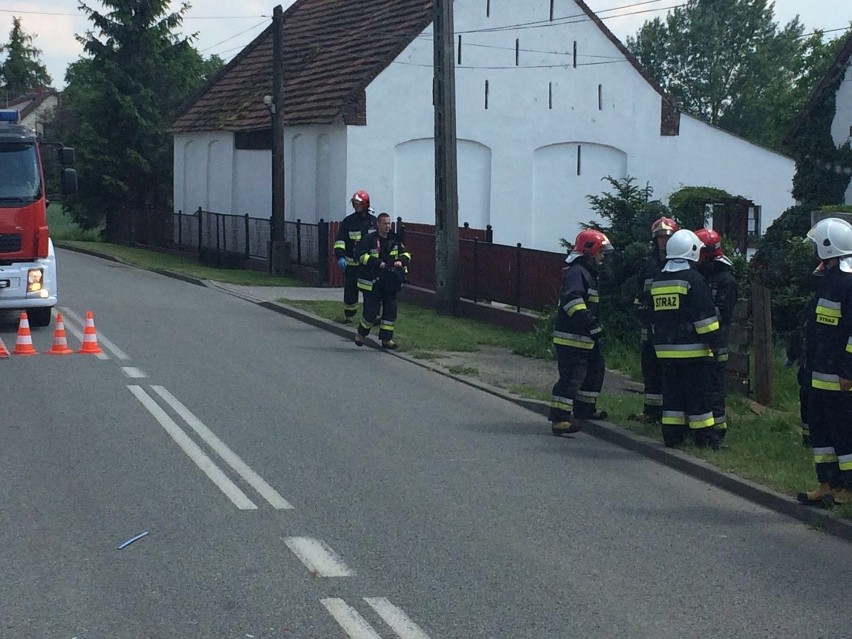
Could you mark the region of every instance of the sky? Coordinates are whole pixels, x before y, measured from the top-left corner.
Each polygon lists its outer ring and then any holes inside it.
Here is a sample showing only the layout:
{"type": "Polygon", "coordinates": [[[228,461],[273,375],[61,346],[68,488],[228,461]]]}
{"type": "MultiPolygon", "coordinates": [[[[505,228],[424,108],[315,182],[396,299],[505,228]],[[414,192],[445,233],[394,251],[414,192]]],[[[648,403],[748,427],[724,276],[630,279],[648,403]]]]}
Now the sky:
{"type": "MultiPolygon", "coordinates": [[[[35,37],[33,45],[42,51],[41,62],[46,66],[56,88],[63,88],[66,66],[82,55],[82,47],[74,35],[83,35],[92,25],[78,8],[78,0],[0,0],[0,43],[7,43],[14,15],[21,19],[24,32],[35,37]]],[[[186,13],[182,30],[184,34],[198,34],[193,44],[206,57],[217,54],[227,62],[233,57],[270,23],[273,6],[280,3],[286,10],[293,0],[242,0],[228,4],[218,0],[191,0],[191,9],[186,13]]],[[[666,14],[667,9],[681,4],[684,0],[586,0],[588,6],[601,17],[613,33],[623,41],[630,35],[635,35],[645,21],[666,14]]],[[[782,26],[798,15],[808,34],[817,28],[826,31],[847,28],[852,20],[852,0],[775,0],[775,19],[782,26]]],[[[98,0],[88,0],[88,5],[101,12],[102,6],[98,0]]],[[[172,1],[171,10],[178,9],[180,2],[172,1]]],[[[842,33],[837,31],[826,35],[833,37],[842,33]]],[[[6,57],[0,53],[0,61],[6,57]]]]}

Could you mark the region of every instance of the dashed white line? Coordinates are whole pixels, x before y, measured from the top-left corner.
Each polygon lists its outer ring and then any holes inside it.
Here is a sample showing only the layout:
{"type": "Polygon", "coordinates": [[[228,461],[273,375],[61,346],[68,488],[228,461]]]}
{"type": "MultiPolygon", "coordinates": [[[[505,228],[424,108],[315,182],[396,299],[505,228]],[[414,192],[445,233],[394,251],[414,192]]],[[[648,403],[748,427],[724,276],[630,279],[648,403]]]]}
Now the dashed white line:
{"type": "Polygon", "coordinates": [[[147,378],[147,374],[139,369],[134,367],[122,367],[122,371],[127,377],[135,379],[147,378]]]}
{"type": "MultiPolygon", "coordinates": [[[[82,344],[83,340],[83,334],[82,330],[76,326],[67,319],[64,319],[64,323],[66,331],[72,333],[82,344]]],[[[101,352],[94,356],[99,359],[104,360],[108,360],[109,356],[105,353],[101,352]]],[[[63,306],[62,311],[64,315],[73,320],[70,316],[75,314],[63,306]]]]}
{"type": "Polygon", "coordinates": [[[387,598],[364,598],[364,601],[374,609],[379,615],[397,634],[402,639],[429,639],[428,635],[421,630],[401,609],[394,605],[387,598]]]}
{"type": "Polygon", "coordinates": [[[229,479],[201,449],[165,412],[140,386],[131,385],[127,387],[163,427],[173,439],[190,458],[240,510],[251,510],[258,508],[233,481],[229,479]]]}
{"type": "Polygon", "coordinates": [[[306,537],[290,537],[284,539],[285,543],[307,568],[320,577],[346,577],[355,575],[354,571],[348,568],[332,549],[320,540],[306,537]]]}
{"type": "Polygon", "coordinates": [[[344,600],[337,598],[327,598],[320,601],[351,639],[381,639],[381,636],[375,632],[368,622],[353,608],[347,604],[344,600]]]}
{"type": "MultiPolygon", "coordinates": [[[[97,336],[99,345],[102,345],[112,352],[117,359],[122,360],[127,360],[131,358],[98,331],[97,336]]],[[[85,321],[70,309],[62,307],[63,314],[68,316],[80,325],[84,325],[85,321]]],[[[72,332],[83,342],[82,332],[78,333],[76,327],[72,332]]]]}
{"type": "Polygon", "coordinates": [[[253,470],[235,453],[225,444],[185,406],[161,385],[152,385],[152,389],[170,405],[175,411],[196,433],[203,440],[241,477],[250,485],[275,509],[293,509],[292,505],[288,502],[253,470]]]}

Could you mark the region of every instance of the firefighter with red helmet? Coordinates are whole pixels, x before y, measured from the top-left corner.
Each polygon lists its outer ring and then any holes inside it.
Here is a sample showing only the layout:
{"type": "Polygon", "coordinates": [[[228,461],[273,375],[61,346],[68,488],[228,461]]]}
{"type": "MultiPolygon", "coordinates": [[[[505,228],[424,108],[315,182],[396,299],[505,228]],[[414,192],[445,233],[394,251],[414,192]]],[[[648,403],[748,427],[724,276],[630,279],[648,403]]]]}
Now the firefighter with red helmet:
{"type": "Polygon", "coordinates": [[[668,448],[679,445],[691,434],[697,447],[721,447],[721,439],[715,427],[712,405],[710,370],[722,343],[719,322],[709,286],[702,275],[691,266],[699,260],[702,241],[691,231],[681,228],[670,237],[666,246],[667,261],[661,272],[653,280],[649,291],[652,335],[655,351],[662,367],[662,383],[663,397],[661,430],[664,443],[668,448]]]}
{"type": "Polygon", "coordinates": [[[818,255],[824,265],[824,271],[817,292],[812,301],[805,329],[805,360],[806,376],[810,381],[808,403],[809,440],[813,451],[818,485],[814,490],[800,492],[796,497],[800,503],[808,505],[852,504],[852,290],[852,225],[839,218],[827,218],[820,221],[808,232],[807,237],[816,244],[818,255]]]}
{"type": "Polygon", "coordinates": [[[601,347],[602,329],[598,317],[599,294],[597,288],[597,272],[606,255],[612,253],[613,248],[605,233],[590,229],[579,232],[572,250],[566,259],[567,266],[563,271],[563,277],[553,336],[557,357],[559,378],[553,387],[549,416],[552,432],[556,436],[578,432],[586,419],[604,419],[605,413],[596,411],[596,400],[602,386],[605,372],[604,359],[601,347]]]}
{"type": "Polygon", "coordinates": [[[355,252],[362,239],[368,232],[377,228],[377,219],[370,205],[370,196],[365,190],[358,190],[352,195],[351,202],[354,212],[345,217],[341,223],[333,246],[334,254],[338,261],[338,266],[344,270],[344,323],[351,323],[358,310],[358,263],[355,252]]]}
{"type": "Polygon", "coordinates": [[[738,295],[738,286],[732,271],[732,263],[723,253],[720,234],[712,229],[703,228],[695,231],[696,236],[703,242],[696,268],[705,278],[710,288],[720,325],[721,343],[714,364],[711,368],[712,404],[715,426],[719,433],[721,440],[724,440],[727,430],[725,394],[725,374],[728,357],[728,335],[738,295]]]}
{"type": "Polygon", "coordinates": [[[648,306],[650,302],[649,290],[653,280],[666,263],[666,245],[671,235],[680,229],[675,220],[669,217],[660,217],[651,224],[651,252],[641,272],[637,294],[634,301],[641,327],[641,345],[640,358],[644,389],[644,405],[642,413],[631,415],[629,419],[649,423],[660,423],[662,415],[662,377],[660,364],[657,358],[649,332],[649,317],[648,306]]]}

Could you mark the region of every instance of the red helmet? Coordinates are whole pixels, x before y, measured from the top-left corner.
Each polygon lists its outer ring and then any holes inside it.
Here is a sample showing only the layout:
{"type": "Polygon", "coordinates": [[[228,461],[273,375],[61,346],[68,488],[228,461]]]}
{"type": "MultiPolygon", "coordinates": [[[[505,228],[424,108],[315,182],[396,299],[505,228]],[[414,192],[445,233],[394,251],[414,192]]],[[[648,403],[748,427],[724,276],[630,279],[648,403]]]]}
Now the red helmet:
{"type": "Polygon", "coordinates": [[[572,252],[579,255],[592,256],[605,255],[613,252],[613,248],[609,240],[603,232],[592,229],[587,229],[579,233],[576,238],[572,252]]]}
{"type": "Polygon", "coordinates": [[[664,235],[666,236],[670,236],[675,232],[679,230],[679,226],[674,219],[666,217],[661,217],[652,223],[651,228],[652,238],[664,235]]]}
{"type": "Polygon", "coordinates": [[[723,251],[721,243],[721,237],[719,233],[712,229],[703,228],[695,231],[695,233],[705,246],[701,248],[700,261],[709,261],[716,260],[723,257],[723,251]]]}
{"type": "Polygon", "coordinates": [[[362,190],[357,190],[354,194],[351,199],[351,203],[354,205],[363,203],[367,209],[370,205],[370,196],[366,191],[362,190]]]}

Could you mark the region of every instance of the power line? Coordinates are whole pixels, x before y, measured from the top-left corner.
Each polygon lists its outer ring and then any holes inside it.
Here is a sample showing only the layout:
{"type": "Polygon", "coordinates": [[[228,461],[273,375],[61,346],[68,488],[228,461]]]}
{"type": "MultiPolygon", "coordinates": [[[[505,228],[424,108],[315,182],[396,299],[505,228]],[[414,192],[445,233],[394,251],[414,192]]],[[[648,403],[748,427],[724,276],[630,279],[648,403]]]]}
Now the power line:
{"type": "Polygon", "coordinates": [[[199,53],[202,53],[208,51],[213,48],[231,40],[247,32],[267,24],[266,20],[263,21],[251,27],[233,35],[204,49],[200,50],[199,53]]]}
{"type": "MultiPolygon", "coordinates": [[[[496,66],[487,66],[471,65],[455,66],[456,71],[471,70],[503,70],[557,68],[573,68],[574,64],[567,64],[526,65],[496,66]]],[[[617,60],[609,60],[593,62],[577,63],[576,67],[587,66],[592,66],[608,64],[619,64],[627,62],[627,58],[622,58],[617,60]]],[[[433,68],[433,64],[420,63],[397,61],[392,61],[392,64],[396,64],[426,68],[433,68]]]]}
{"type": "MultiPolygon", "coordinates": [[[[80,13],[50,12],[25,10],[11,9],[0,9],[0,12],[6,13],[36,15],[57,16],[80,16],[80,13]]],[[[269,15],[261,14],[259,15],[225,16],[182,16],[182,19],[186,20],[209,19],[242,19],[271,18],[269,15]]]]}

